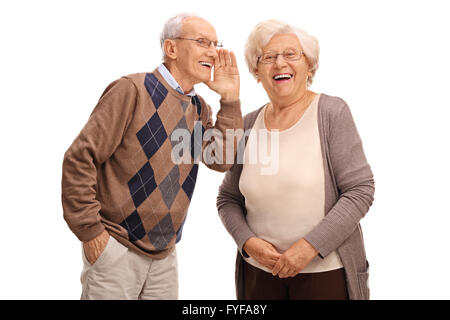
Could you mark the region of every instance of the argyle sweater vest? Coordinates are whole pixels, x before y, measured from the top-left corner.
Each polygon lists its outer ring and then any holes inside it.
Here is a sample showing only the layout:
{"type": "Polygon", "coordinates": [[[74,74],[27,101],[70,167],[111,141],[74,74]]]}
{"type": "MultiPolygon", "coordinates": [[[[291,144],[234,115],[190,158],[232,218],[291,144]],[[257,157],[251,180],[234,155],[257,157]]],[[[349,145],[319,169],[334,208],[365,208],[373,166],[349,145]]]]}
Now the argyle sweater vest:
{"type": "MultiPolygon", "coordinates": [[[[179,93],[167,84],[158,71],[151,72],[128,75],[113,82],[106,88],[85,126],[64,155],[62,181],[62,202],[65,219],[69,227],[81,241],[87,241],[96,237],[106,228],[110,235],[129,248],[156,259],[162,259],[169,254],[180,239],[197,178],[198,161],[202,159],[202,151],[216,143],[215,147],[223,148],[224,160],[228,151],[226,141],[202,141],[205,130],[216,128],[224,134],[226,129],[243,129],[240,101],[222,103],[214,126],[211,107],[199,96],[190,97],[179,93]],[[172,133],[177,130],[190,136],[189,152],[184,149],[173,154],[174,147],[181,141],[173,140],[172,133]]],[[[226,171],[232,164],[204,163],[213,170],[226,171]]]]}

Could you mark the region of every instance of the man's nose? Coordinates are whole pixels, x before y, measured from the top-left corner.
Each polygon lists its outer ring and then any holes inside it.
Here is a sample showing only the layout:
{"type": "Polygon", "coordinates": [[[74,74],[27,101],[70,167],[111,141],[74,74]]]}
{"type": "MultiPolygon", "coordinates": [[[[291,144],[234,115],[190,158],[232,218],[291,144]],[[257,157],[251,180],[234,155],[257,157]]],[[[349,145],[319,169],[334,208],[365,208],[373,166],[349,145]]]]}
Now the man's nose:
{"type": "Polygon", "coordinates": [[[217,49],[212,42],[211,44],[208,48],[208,53],[207,51],[208,56],[215,58],[219,57],[218,56],[217,49]]]}

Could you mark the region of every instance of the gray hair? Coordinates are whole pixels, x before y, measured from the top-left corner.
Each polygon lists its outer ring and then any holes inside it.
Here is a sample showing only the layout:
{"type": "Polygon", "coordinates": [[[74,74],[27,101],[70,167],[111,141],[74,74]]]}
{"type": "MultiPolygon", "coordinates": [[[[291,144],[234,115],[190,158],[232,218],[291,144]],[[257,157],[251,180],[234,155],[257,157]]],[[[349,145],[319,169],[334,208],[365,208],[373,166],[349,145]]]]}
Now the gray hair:
{"type": "Polygon", "coordinates": [[[184,19],[192,17],[199,17],[198,15],[190,13],[180,13],[168,19],[164,25],[162,31],[160,35],[160,44],[163,56],[163,61],[166,57],[166,54],[164,50],[164,41],[168,39],[173,39],[181,35],[181,31],[183,24],[184,19]]]}
{"type": "Polygon", "coordinates": [[[289,24],[278,20],[271,19],[258,23],[249,35],[245,48],[245,58],[249,71],[257,79],[257,72],[256,74],[258,57],[262,55],[264,48],[273,36],[285,33],[294,33],[297,37],[302,47],[310,67],[310,71],[313,76],[308,77],[307,84],[309,86],[311,85],[316,71],[317,71],[319,64],[319,52],[320,50],[318,40],[307,32],[289,24]]]}

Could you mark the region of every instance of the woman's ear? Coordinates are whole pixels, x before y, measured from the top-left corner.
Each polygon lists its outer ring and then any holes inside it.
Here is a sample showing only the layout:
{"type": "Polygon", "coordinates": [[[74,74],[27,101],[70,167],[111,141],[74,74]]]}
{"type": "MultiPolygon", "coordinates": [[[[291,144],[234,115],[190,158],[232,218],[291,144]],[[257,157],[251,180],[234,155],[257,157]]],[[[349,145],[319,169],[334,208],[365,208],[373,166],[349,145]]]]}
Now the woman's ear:
{"type": "Polygon", "coordinates": [[[168,58],[172,59],[176,59],[177,57],[177,50],[175,41],[168,39],[167,38],[164,42],[164,46],[163,44],[165,54],[168,58]]]}
{"type": "Polygon", "coordinates": [[[254,70],[256,81],[257,79],[257,83],[260,83],[261,81],[258,73],[258,69],[256,67],[254,70]]]}

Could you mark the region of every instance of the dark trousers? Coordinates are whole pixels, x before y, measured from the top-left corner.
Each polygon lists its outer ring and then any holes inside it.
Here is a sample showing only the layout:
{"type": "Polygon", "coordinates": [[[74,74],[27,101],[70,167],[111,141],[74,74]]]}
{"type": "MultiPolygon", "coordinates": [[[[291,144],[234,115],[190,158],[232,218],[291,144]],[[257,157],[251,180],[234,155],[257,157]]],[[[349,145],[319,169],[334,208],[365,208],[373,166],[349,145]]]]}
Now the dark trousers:
{"type": "Polygon", "coordinates": [[[249,300],[347,300],[349,299],[346,284],[344,268],[324,272],[312,273],[300,273],[294,277],[284,278],[280,278],[253,266],[244,261],[244,267],[244,299],[249,300]]]}

